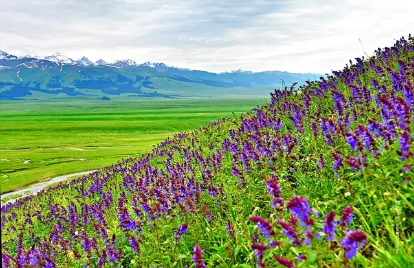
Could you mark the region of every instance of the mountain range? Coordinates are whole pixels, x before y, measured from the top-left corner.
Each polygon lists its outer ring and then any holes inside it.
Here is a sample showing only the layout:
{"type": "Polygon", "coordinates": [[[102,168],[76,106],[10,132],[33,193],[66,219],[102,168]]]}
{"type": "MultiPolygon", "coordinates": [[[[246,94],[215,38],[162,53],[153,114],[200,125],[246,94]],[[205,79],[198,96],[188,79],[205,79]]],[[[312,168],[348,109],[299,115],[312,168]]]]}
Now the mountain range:
{"type": "Polygon", "coordinates": [[[273,71],[255,72],[240,70],[218,73],[169,66],[163,63],[146,62],[141,64],[129,59],[107,62],[101,59],[94,63],[86,57],[74,60],[59,53],[44,57],[30,56],[19,57],[0,50],[0,100],[11,99],[34,99],[75,97],[90,98],[128,97],[151,98],[183,98],[196,97],[211,98],[220,97],[267,96],[274,88],[295,83],[303,84],[308,80],[314,80],[324,75],[309,73],[292,73],[280,71],[273,71]]]}

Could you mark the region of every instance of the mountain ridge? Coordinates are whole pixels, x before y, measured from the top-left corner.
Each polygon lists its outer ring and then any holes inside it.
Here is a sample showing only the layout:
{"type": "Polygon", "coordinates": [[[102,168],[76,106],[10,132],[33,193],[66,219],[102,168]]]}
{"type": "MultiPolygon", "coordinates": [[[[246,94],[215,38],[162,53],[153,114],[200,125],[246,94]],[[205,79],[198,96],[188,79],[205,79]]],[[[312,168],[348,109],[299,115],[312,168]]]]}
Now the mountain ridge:
{"type": "MultiPolygon", "coordinates": [[[[10,54],[3,50],[0,50],[0,60],[9,59],[34,59],[39,61],[42,60],[46,60],[57,63],[66,64],[70,64],[88,66],[104,65],[112,67],[117,67],[117,65],[132,66],[146,66],[155,68],[160,67],[168,68],[172,68],[189,71],[201,71],[218,74],[233,73],[252,73],[278,72],[291,73],[285,71],[276,70],[256,71],[247,70],[241,69],[236,69],[228,71],[219,72],[215,72],[202,70],[197,69],[185,68],[169,65],[165,63],[161,62],[157,62],[147,61],[143,63],[137,63],[136,61],[129,59],[118,59],[114,61],[110,62],[100,59],[96,61],[91,61],[87,56],[83,56],[77,60],[70,58],[59,52],[57,52],[51,55],[43,57],[28,55],[22,56],[18,56],[10,54]]],[[[317,73],[293,73],[294,74],[321,75],[317,73]]]]}
{"type": "Polygon", "coordinates": [[[308,80],[316,79],[321,74],[304,73],[292,73],[281,71],[273,71],[255,72],[238,69],[228,72],[217,73],[200,70],[195,70],[170,66],[164,63],[146,62],[139,64],[129,59],[119,60],[109,63],[101,59],[93,62],[84,56],[76,61],[60,53],[56,53],[47,57],[25,56],[19,57],[0,50],[0,99],[9,99],[81,96],[85,97],[111,95],[132,95],[141,97],[183,98],[188,97],[218,97],[230,94],[252,95],[257,94],[265,96],[276,87],[296,83],[303,84],[308,80]],[[262,91],[254,92],[259,87],[262,91]]]}

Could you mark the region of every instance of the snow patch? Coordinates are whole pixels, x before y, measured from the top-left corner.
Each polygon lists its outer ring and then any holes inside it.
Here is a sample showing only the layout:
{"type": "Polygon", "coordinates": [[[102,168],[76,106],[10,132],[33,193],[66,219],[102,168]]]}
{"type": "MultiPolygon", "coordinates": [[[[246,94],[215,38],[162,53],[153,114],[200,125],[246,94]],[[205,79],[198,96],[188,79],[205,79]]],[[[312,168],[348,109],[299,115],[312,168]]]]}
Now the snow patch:
{"type": "Polygon", "coordinates": [[[54,55],[47,56],[43,59],[47,60],[62,64],[63,63],[69,64],[73,64],[75,62],[72,59],[58,52],[59,53],[52,54],[54,55]]]}
{"type": "Polygon", "coordinates": [[[21,80],[19,81],[23,81],[23,80],[19,75],[20,70],[18,72],[17,70],[16,76],[21,80]]]}

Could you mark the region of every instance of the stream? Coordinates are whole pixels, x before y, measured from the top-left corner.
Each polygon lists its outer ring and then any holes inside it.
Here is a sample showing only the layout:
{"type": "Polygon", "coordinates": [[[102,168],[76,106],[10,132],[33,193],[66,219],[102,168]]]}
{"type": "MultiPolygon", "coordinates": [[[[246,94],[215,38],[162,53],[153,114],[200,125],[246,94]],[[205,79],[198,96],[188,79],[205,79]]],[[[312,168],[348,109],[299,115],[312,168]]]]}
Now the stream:
{"type": "Polygon", "coordinates": [[[80,176],[88,174],[97,170],[89,170],[91,171],[87,171],[75,173],[64,175],[58,176],[50,180],[43,182],[31,185],[25,188],[10,192],[1,195],[1,200],[2,200],[7,197],[15,195],[22,195],[15,198],[8,200],[5,202],[1,201],[1,205],[4,205],[8,203],[14,203],[16,200],[29,195],[35,195],[43,189],[48,186],[55,183],[67,180],[68,178],[76,176],[80,176]]]}

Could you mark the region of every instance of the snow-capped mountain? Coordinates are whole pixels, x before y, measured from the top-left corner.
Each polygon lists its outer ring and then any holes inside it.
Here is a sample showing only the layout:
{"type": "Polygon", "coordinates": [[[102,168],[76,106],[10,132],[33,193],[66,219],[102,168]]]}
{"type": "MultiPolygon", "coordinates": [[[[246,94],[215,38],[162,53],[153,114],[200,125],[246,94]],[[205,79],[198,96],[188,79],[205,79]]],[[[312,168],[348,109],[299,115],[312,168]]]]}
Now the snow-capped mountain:
{"type": "Polygon", "coordinates": [[[128,59],[124,59],[126,60],[118,60],[112,63],[108,64],[110,66],[121,68],[125,67],[134,66],[138,66],[136,62],[132,60],[128,59]]]}
{"type": "Polygon", "coordinates": [[[163,63],[146,62],[145,63],[138,65],[140,66],[144,66],[154,68],[158,71],[161,72],[165,71],[169,68],[172,68],[163,63]]]}
{"type": "Polygon", "coordinates": [[[155,69],[160,72],[162,72],[166,71],[170,69],[174,69],[180,71],[192,71],[192,69],[186,68],[182,68],[170,66],[164,63],[149,62],[149,61],[138,65],[139,66],[146,67],[150,67],[155,69]]]}
{"type": "Polygon", "coordinates": [[[218,73],[173,67],[163,63],[149,62],[138,64],[133,60],[129,59],[113,61],[108,62],[102,59],[94,62],[85,57],[74,60],[60,53],[45,57],[27,56],[16,56],[0,50],[0,100],[5,99],[37,98],[37,93],[53,95],[59,94],[63,96],[86,96],[90,97],[97,96],[135,96],[148,98],[157,97],[171,98],[190,97],[211,97],[229,94],[233,96],[234,92],[250,92],[245,96],[250,96],[253,89],[257,95],[256,89],[268,94],[268,89],[272,89],[281,85],[282,80],[288,85],[297,82],[302,84],[306,81],[313,78],[314,74],[297,74],[278,71],[255,72],[240,70],[218,73]],[[235,89],[230,91],[225,90],[231,88],[235,89]],[[207,88],[212,88],[211,93],[207,88]]]}
{"type": "Polygon", "coordinates": [[[96,65],[107,65],[108,63],[102,59],[100,59],[96,61],[95,64],[96,65]]]}
{"type": "Polygon", "coordinates": [[[63,63],[68,64],[73,64],[75,61],[72,59],[58,52],[59,53],[52,54],[54,55],[47,56],[43,59],[58,63],[63,64],[63,63]]]}
{"type": "Polygon", "coordinates": [[[164,72],[169,70],[186,71],[192,71],[191,69],[185,68],[180,68],[166,65],[165,63],[146,62],[139,64],[133,60],[129,59],[117,60],[109,62],[102,59],[100,59],[95,62],[93,62],[84,56],[78,60],[74,60],[66,56],[59,52],[49,56],[43,57],[34,56],[28,55],[19,57],[9,54],[4,51],[0,51],[0,60],[5,60],[20,59],[24,61],[24,66],[32,68],[36,66],[38,62],[43,61],[49,61],[54,63],[58,65],[60,70],[62,65],[67,65],[90,66],[105,66],[118,68],[135,67],[148,67],[153,68],[159,72],[164,72]]]}
{"type": "Polygon", "coordinates": [[[93,65],[93,62],[88,59],[88,58],[84,56],[80,59],[75,61],[75,64],[84,66],[88,66],[93,65]]]}
{"type": "Polygon", "coordinates": [[[12,55],[7,53],[4,51],[0,50],[0,60],[6,60],[17,59],[17,56],[12,55]]]}

